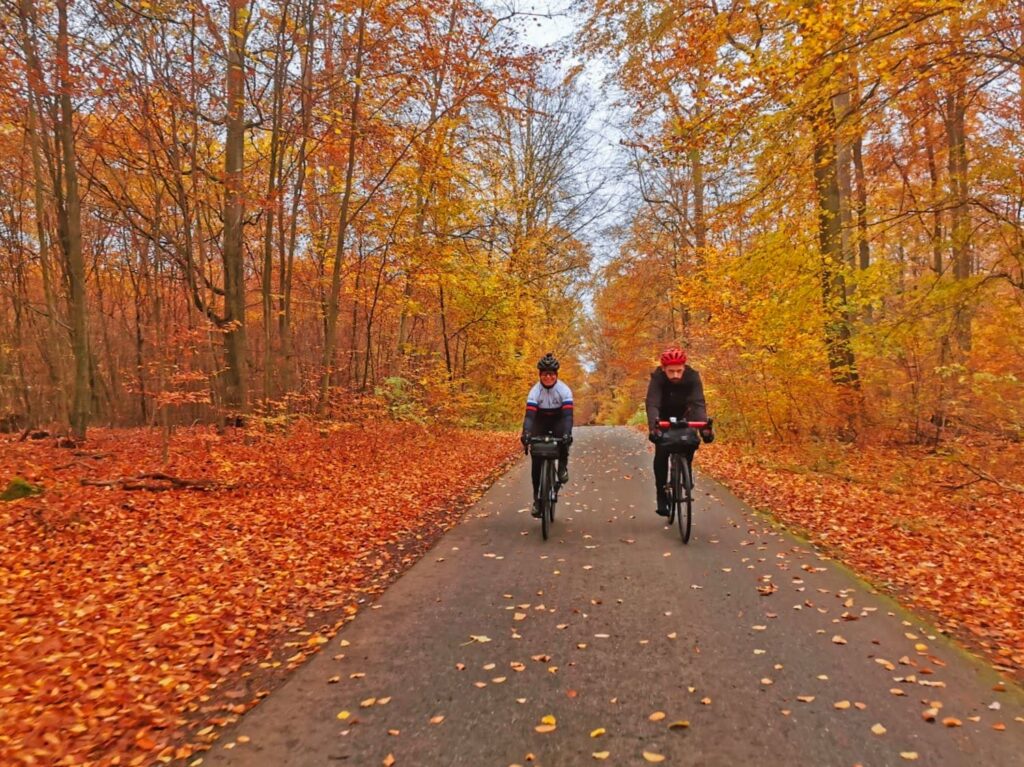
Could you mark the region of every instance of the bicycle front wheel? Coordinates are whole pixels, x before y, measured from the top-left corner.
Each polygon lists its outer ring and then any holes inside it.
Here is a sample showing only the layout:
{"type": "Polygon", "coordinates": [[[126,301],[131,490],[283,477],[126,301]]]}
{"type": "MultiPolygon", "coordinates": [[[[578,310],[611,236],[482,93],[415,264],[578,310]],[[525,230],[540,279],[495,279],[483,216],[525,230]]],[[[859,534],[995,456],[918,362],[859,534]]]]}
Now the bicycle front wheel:
{"type": "Polygon", "coordinates": [[[552,461],[546,459],[541,471],[540,484],[538,491],[538,502],[540,506],[541,514],[542,537],[544,541],[548,539],[550,522],[553,519],[552,500],[554,473],[552,469],[552,461]]]}
{"type": "Polygon", "coordinates": [[[692,471],[692,464],[687,457],[679,456],[680,473],[682,489],[679,508],[677,512],[680,535],[684,544],[688,543],[691,536],[692,528],[692,490],[693,486],[692,471]]]}

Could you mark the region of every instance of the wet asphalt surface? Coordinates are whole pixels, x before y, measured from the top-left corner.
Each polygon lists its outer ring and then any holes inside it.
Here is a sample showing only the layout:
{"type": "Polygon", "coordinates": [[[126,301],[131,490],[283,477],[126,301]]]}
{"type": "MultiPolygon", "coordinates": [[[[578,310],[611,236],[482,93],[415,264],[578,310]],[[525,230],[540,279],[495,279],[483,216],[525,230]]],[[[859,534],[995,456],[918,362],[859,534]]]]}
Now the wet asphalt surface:
{"type": "Polygon", "coordinates": [[[688,545],[653,512],[652,454],[643,436],[628,428],[577,428],[570,466],[571,482],[562,490],[551,539],[542,541],[539,522],[529,516],[529,465],[524,460],[498,481],[436,546],[277,690],[225,732],[203,759],[203,767],[393,765],[542,766],[604,764],[729,765],[932,765],[1024,765],[1024,693],[989,669],[801,540],[779,531],[701,473],[698,453],[694,533],[688,545]],[[936,721],[925,721],[927,709],[936,709],[936,721]]]}

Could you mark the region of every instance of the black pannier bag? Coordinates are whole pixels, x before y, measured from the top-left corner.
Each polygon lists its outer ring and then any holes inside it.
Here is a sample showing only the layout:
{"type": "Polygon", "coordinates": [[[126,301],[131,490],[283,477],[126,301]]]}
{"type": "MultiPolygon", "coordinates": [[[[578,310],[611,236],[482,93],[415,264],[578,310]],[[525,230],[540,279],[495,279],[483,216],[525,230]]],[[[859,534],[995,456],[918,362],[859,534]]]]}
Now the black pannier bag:
{"type": "Polygon", "coordinates": [[[549,442],[531,442],[531,451],[533,455],[538,458],[558,458],[560,453],[560,443],[553,441],[549,442]]]}
{"type": "Polygon", "coordinates": [[[685,428],[673,428],[664,433],[658,442],[670,452],[693,452],[700,446],[700,438],[698,432],[692,428],[689,427],[685,428]]]}

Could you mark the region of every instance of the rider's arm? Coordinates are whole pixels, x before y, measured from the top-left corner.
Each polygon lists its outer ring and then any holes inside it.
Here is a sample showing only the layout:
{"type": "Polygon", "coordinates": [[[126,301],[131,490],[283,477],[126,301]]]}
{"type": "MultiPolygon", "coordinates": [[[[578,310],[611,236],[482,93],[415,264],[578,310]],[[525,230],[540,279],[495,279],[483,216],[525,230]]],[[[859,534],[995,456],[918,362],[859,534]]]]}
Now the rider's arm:
{"type": "Polygon", "coordinates": [[[686,373],[691,379],[687,404],[687,419],[694,421],[707,421],[707,411],[701,378],[699,372],[692,368],[687,367],[686,373]]]}
{"type": "Polygon", "coordinates": [[[570,388],[566,384],[564,387],[561,409],[563,420],[563,434],[567,436],[571,435],[573,424],[573,396],[570,388]]]}
{"type": "Polygon", "coordinates": [[[530,435],[532,432],[534,422],[538,408],[539,384],[535,384],[528,394],[522,430],[523,434],[530,435]]]}
{"type": "Polygon", "coordinates": [[[656,429],[661,416],[659,412],[662,395],[662,383],[655,370],[651,375],[645,400],[645,407],[647,416],[649,431],[652,432],[656,429]]]}

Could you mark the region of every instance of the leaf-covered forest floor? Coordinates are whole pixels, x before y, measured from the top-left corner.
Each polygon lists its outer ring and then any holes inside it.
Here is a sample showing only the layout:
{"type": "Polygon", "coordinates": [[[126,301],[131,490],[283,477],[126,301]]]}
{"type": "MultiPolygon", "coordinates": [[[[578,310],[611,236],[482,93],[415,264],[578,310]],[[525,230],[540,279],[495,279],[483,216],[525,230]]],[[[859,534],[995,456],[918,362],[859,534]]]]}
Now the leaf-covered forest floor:
{"type": "Polygon", "coordinates": [[[83,450],[60,449],[51,440],[18,442],[16,435],[0,441],[0,481],[20,477],[44,490],[0,506],[0,764],[144,764],[184,757],[216,727],[244,711],[418,557],[519,450],[515,435],[388,424],[371,427],[295,428],[287,434],[218,433],[206,428],[180,430],[170,439],[168,462],[163,463],[160,434],[149,430],[92,430],[83,450]]]}
{"type": "Polygon", "coordinates": [[[1024,674],[1024,445],[993,440],[952,442],[937,451],[915,445],[763,444],[753,449],[721,441],[700,452],[697,463],[750,505],[769,511],[778,520],[794,528],[903,603],[932,615],[939,628],[959,639],[1019,681],[1024,674]]]}

